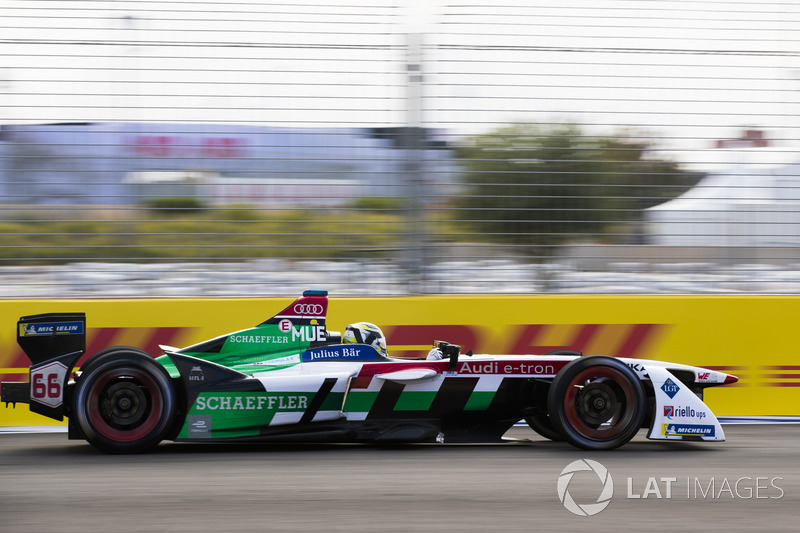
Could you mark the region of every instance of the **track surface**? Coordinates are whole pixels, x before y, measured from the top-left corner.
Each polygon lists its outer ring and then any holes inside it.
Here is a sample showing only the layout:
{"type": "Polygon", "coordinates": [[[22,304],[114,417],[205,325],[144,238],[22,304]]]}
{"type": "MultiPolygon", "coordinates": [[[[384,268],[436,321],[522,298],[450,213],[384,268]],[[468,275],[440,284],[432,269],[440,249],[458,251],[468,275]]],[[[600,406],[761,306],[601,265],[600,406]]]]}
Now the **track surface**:
{"type": "MultiPolygon", "coordinates": [[[[725,443],[665,443],[644,440],[643,434],[617,452],[586,452],[540,439],[524,428],[513,428],[508,436],[533,439],[529,442],[494,445],[411,445],[384,447],[353,445],[217,445],[163,444],[153,453],[134,456],[104,456],[81,441],[67,441],[64,434],[0,435],[0,531],[83,532],[134,531],[536,531],[753,531],[797,531],[800,503],[800,425],[727,425],[725,443]],[[557,480],[567,464],[586,457],[604,464],[614,481],[611,505],[595,516],[581,517],[568,512],[558,499],[557,480]],[[660,481],[662,477],[676,479],[671,483],[660,481]]],[[[590,472],[578,472],[569,484],[569,492],[578,504],[595,503],[601,491],[600,479],[590,472]]]]}

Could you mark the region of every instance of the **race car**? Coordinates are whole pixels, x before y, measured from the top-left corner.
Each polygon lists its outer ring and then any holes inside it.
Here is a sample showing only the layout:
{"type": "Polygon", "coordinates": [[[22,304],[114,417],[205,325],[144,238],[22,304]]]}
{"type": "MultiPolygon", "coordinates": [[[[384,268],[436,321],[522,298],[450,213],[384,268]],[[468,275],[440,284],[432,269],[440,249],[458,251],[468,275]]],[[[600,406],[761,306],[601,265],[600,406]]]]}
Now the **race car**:
{"type": "Polygon", "coordinates": [[[309,290],[277,314],[258,325],[183,348],[162,346],[159,358],[131,346],[108,347],[91,356],[79,370],[73,368],[86,349],[86,318],[84,313],[52,313],[21,317],[17,325],[17,341],[31,361],[29,382],[1,383],[0,400],[7,404],[28,403],[31,411],[59,420],[68,417],[68,438],[84,440],[108,453],[132,453],[150,450],[163,440],[203,442],[247,441],[392,443],[399,442],[500,442],[509,428],[523,419],[540,435],[585,449],[604,450],[621,447],[645,427],[649,439],[723,441],[723,428],[702,399],[705,388],[738,382],[736,376],[698,367],[654,361],[565,352],[536,355],[478,355],[447,342],[431,339],[435,349],[427,359],[400,359],[389,356],[381,330],[372,324],[342,335],[326,328],[328,292],[309,290]]]}

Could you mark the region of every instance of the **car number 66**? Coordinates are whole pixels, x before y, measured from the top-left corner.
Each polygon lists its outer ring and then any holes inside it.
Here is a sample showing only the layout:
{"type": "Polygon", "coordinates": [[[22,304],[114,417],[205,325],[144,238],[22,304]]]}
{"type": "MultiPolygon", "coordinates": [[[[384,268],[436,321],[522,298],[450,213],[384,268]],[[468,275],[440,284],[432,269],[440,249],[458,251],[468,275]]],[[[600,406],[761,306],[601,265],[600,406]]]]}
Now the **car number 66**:
{"type": "Polygon", "coordinates": [[[31,383],[31,399],[40,403],[54,407],[61,405],[63,398],[63,384],[65,380],[67,368],[59,362],[55,362],[31,371],[30,381],[31,383]]]}

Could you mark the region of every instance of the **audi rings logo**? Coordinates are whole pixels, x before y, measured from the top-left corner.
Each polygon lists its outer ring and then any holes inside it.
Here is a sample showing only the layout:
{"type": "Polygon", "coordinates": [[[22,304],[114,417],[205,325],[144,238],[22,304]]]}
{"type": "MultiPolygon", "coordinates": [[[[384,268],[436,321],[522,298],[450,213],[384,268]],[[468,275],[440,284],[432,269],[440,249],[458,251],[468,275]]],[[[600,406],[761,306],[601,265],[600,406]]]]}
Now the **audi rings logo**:
{"type": "Polygon", "coordinates": [[[601,463],[588,459],[581,459],[573,462],[566,466],[559,476],[557,490],[559,498],[567,510],[579,516],[592,516],[598,514],[608,506],[613,495],[613,481],[609,472],[601,463]],[[595,503],[578,504],[569,493],[569,486],[576,472],[591,471],[597,475],[602,485],[602,489],[595,503]]]}
{"type": "Polygon", "coordinates": [[[300,315],[322,315],[324,311],[323,306],[319,304],[296,304],[293,308],[294,312],[300,315]]]}

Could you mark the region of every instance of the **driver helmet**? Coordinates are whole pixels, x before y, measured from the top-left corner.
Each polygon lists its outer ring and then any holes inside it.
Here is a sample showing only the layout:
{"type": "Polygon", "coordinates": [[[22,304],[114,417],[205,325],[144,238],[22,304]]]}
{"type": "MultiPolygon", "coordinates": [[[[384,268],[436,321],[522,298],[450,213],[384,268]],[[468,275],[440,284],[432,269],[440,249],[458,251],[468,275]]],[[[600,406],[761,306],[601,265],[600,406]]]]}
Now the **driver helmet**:
{"type": "Polygon", "coordinates": [[[388,352],[385,338],[380,328],[374,324],[366,322],[361,322],[347,325],[343,338],[343,343],[348,344],[366,344],[370,345],[379,353],[384,356],[388,356],[388,352]]]}

